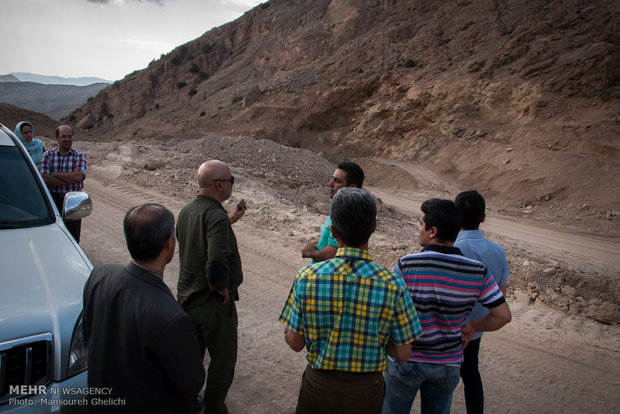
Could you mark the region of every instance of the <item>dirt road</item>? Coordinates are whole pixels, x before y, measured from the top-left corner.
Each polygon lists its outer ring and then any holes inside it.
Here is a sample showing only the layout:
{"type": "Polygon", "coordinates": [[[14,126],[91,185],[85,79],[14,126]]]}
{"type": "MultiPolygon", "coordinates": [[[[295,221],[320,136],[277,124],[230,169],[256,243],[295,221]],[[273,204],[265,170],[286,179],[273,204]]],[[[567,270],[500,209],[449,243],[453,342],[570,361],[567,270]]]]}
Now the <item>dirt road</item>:
{"type": "MultiPolygon", "coordinates": [[[[620,411],[620,333],[618,326],[609,326],[579,318],[568,318],[563,314],[511,297],[509,302],[513,311],[513,322],[501,331],[485,335],[481,351],[481,365],[486,391],[487,412],[538,413],[611,413],[620,411]]],[[[242,221],[234,225],[241,251],[245,280],[240,289],[239,316],[239,356],[235,379],[227,402],[231,412],[238,414],[276,414],[293,413],[302,372],[305,367],[304,352],[294,353],[283,342],[282,327],[277,319],[297,269],[306,263],[300,258],[298,241],[283,231],[266,231],[251,225],[255,212],[249,211],[242,221]]],[[[186,201],[117,180],[111,181],[90,173],[85,189],[93,199],[94,207],[92,215],[83,221],[82,246],[94,264],[105,262],[128,262],[122,232],[122,218],[129,207],[146,202],[163,203],[176,214],[186,201]]],[[[176,258],[166,270],[165,281],[174,293],[176,289],[178,262],[176,258]]],[[[461,385],[454,394],[452,413],[465,413],[461,385]]],[[[309,226],[308,231],[312,233],[315,226],[309,226]]],[[[307,220],[313,223],[317,221],[315,217],[307,220]]]]}
{"type": "MultiPolygon", "coordinates": [[[[571,256],[586,260],[596,265],[612,266],[620,270],[620,240],[616,237],[605,238],[600,236],[585,236],[577,234],[557,231],[540,224],[533,224],[528,220],[492,214],[488,214],[486,221],[483,225],[484,231],[508,238],[522,243],[531,245],[536,248],[544,248],[553,251],[553,256],[571,256]]],[[[383,200],[386,204],[391,205],[405,212],[415,215],[420,215],[420,204],[428,198],[408,191],[384,189],[375,187],[368,187],[372,193],[383,200]]]]}

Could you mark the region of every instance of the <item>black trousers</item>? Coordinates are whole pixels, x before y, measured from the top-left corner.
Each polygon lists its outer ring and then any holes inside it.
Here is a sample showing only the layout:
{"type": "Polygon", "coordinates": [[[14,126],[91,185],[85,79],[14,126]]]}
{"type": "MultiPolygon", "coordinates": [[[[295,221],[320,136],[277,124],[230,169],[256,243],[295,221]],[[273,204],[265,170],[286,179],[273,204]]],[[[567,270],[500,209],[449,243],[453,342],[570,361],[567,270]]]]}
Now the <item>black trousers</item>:
{"type": "Polygon", "coordinates": [[[317,370],[307,366],[302,378],[302,382],[295,414],[381,414],[385,392],[385,385],[382,372],[358,373],[324,370],[317,370]]]}
{"type": "Polygon", "coordinates": [[[483,387],[478,367],[479,357],[478,358],[481,338],[469,342],[463,351],[464,353],[464,360],[460,369],[460,374],[463,381],[467,414],[482,414],[484,409],[484,398],[483,387]]]}
{"type": "MultiPolygon", "coordinates": [[[[64,224],[77,243],[79,244],[80,240],[81,228],[81,219],[67,222],[63,220],[64,224]]],[[[62,210],[64,201],[65,193],[51,193],[54,202],[59,212],[62,214],[62,210]]]]}

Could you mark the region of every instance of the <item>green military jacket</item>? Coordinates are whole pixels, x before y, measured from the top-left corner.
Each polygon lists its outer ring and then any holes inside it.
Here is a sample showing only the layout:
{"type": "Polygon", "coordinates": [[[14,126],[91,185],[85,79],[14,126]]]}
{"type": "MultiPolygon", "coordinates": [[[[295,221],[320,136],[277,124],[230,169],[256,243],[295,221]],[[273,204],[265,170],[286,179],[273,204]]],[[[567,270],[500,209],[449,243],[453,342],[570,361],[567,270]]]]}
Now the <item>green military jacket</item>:
{"type": "Polygon", "coordinates": [[[211,291],[218,292],[226,288],[232,289],[231,299],[236,296],[236,290],[243,280],[242,266],[236,239],[227,212],[217,200],[199,193],[196,198],[183,207],[178,216],[176,228],[176,234],[179,246],[179,254],[180,270],[177,288],[177,297],[180,304],[185,307],[189,302],[194,306],[206,301],[211,291]]]}

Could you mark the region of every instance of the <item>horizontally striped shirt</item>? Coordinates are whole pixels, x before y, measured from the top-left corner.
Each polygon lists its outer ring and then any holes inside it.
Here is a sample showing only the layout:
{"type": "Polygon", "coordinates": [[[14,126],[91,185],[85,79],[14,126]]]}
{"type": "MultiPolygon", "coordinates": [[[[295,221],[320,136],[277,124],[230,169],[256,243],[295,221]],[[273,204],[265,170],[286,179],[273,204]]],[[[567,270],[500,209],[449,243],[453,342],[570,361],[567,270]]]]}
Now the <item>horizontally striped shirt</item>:
{"type": "Polygon", "coordinates": [[[424,334],[412,344],[411,361],[459,366],[462,362],[463,358],[461,335],[461,328],[477,300],[489,309],[501,305],[505,300],[498,286],[484,264],[478,261],[464,257],[458,248],[438,245],[430,245],[425,247],[421,253],[402,256],[394,266],[394,271],[402,276],[410,293],[422,325],[424,334]]]}
{"type": "MultiPolygon", "coordinates": [[[[86,160],[84,154],[71,148],[67,154],[63,156],[58,148],[54,148],[45,152],[41,160],[39,167],[41,174],[51,174],[55,172],[72,173],[77,166],[86,177],[87,167],[86,160]]],[[[71,191],[82,191],[84,184],[82,181],[68,185],[54,185],[50,186],[50,192],[64,194],[71,191]]]]}
{"type": "Polygon", "coordinates": [[[396,345],[408,344],[423,333],[409,294],[402,278],[372,261],[369,253],[365,250],[350,248],[338,248],[335,258],[306,266],[299,271],[279,319],[293,331],[304,336],[307,352],[307,359],[310,366],[315,369],[336,370],[351,372],[371,372],[384,371],[387,366],[386,344],[391,336],[396,345]]]}

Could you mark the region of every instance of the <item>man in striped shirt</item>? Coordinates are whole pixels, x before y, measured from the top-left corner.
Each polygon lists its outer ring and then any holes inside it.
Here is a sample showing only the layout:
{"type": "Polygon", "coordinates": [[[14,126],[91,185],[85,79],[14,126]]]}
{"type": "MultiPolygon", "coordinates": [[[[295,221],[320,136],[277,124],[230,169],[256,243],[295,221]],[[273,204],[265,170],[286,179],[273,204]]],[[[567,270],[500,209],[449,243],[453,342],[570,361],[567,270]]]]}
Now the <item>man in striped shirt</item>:
{"type": "Polygon", "coordinates": [[[387,354],[405,362],[411,353],[411,342],[423,333],[403,279],[372,261],[368,249],[368,240],[376,226],[376,205],[371,195],[358,188],[342,188],[335,195],[330,205],[331,231],[339,246],[335,258],[309,265],[299,271],[280,317],[285,326],[285,340],[292,349],[298,352],[306,347],[308,366],[303,375],[296,413],[377,414],[381,412],[384,393],[384,381],[382,373],[387,365],[387,354]]]}
{"type": "Polygon", "coordinates": [[[423,248],[422,252],[401,257],[393,269],[403,277],[415,305],[424,333],[413,343],[411,356],[406,363],[390,360],[385,376],[386,392],[383,409],[384,414],[409,414],[417,392],[421,391],[421,413],[450,413],[452,394],[459,381],[464,346],[479,332],[498,330],[511,320],[511,313],[501,291],[485,265],[478,261],[464,257],[454,243],[462,223],[461,213],[452,200],[429,199],[421,205],[422,215],[419,221],[419,243],[423,248]],[[466,319],[477,301],[491,311],[486,317],[467,323],[466,319]]]}
{"type": "MultiPolygon", "coordinates": [[[[73,140],[72,128],[67,125],[61,125],[56,130],[56,136],[58,143],[58,148],[54,148],[45,152],[42,157],[39,166],[40,172],[46,184],[49,188],[51,195],[61,215],[65,196],[69,192],[82,190],[87,168],[86,161],[84,154],[72,148],[73,140]]],[[[75,240],[79,243],[81,230],[81,219],[64,223],[75,240]]]]}

